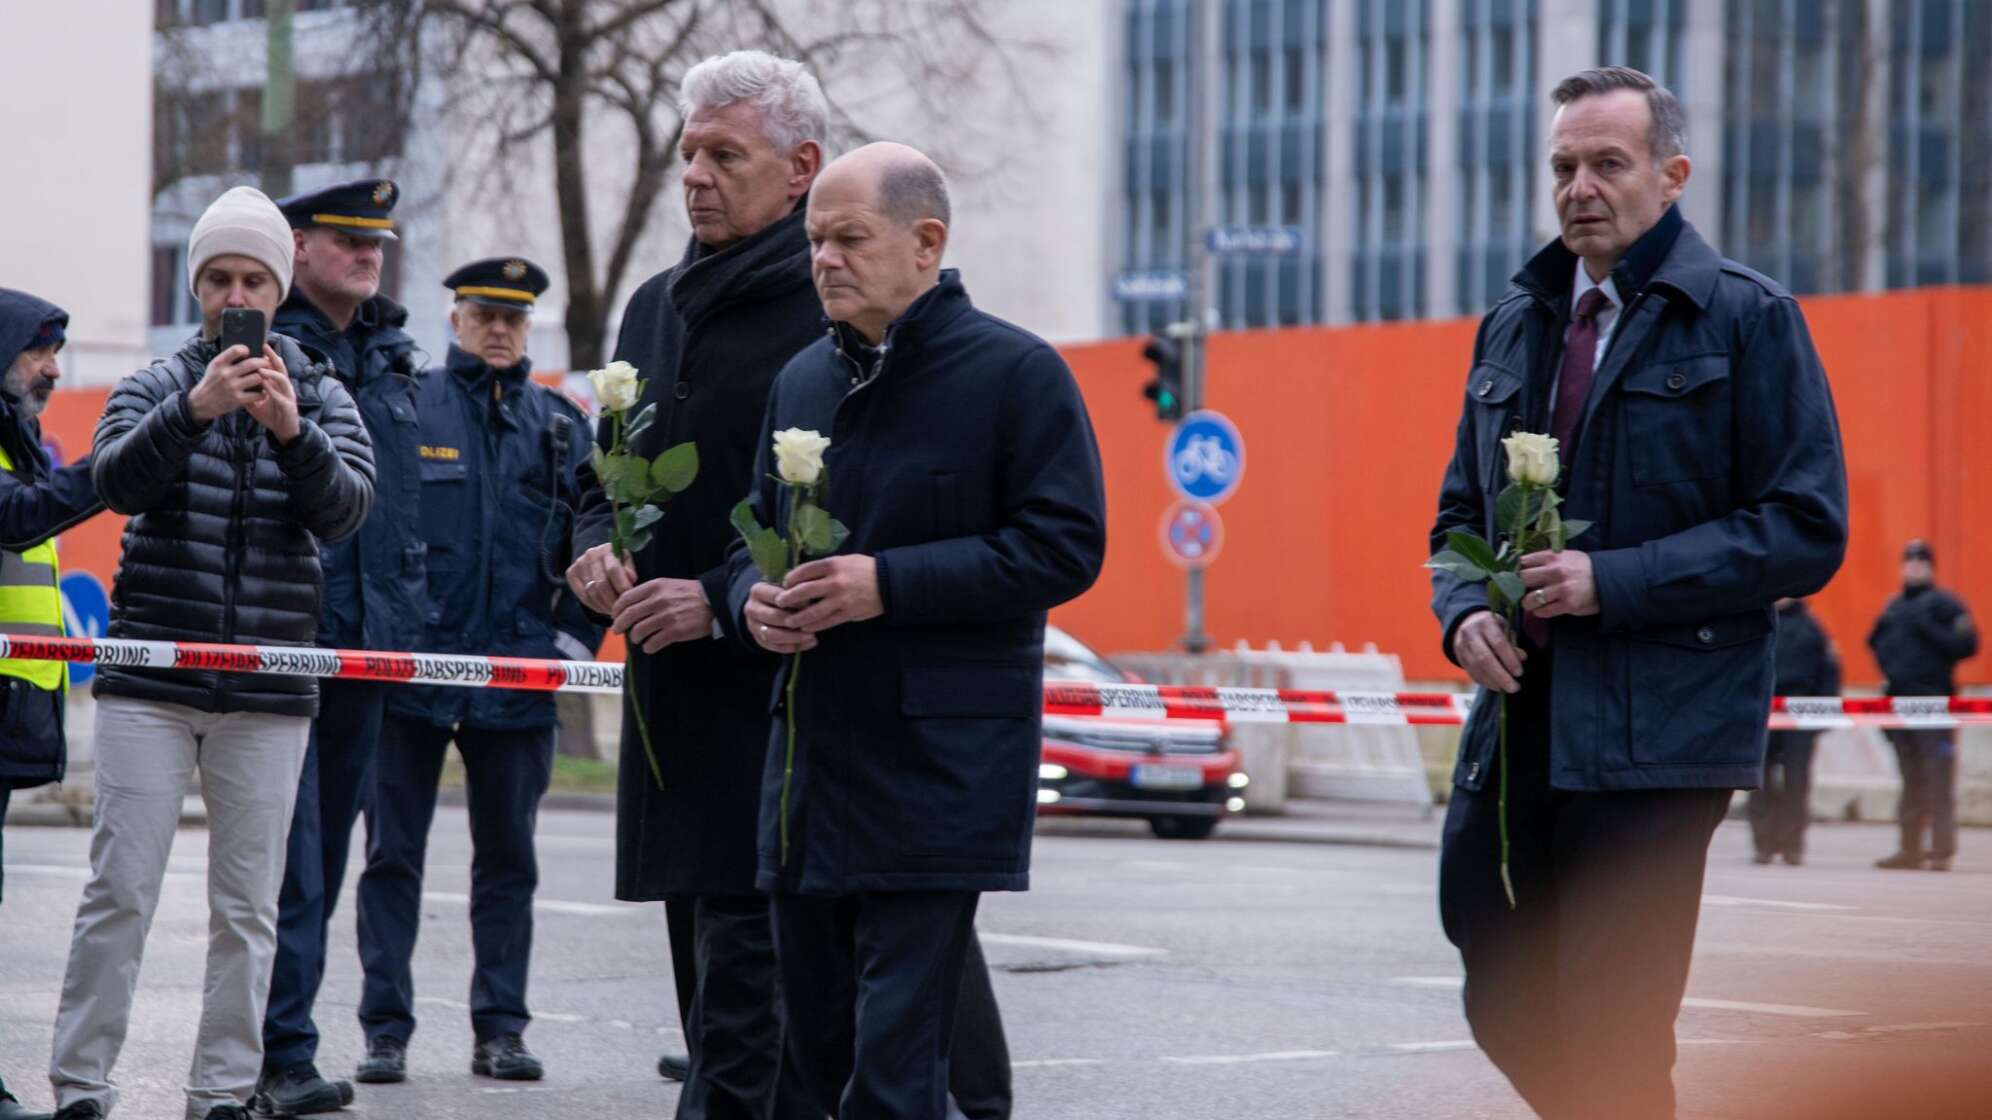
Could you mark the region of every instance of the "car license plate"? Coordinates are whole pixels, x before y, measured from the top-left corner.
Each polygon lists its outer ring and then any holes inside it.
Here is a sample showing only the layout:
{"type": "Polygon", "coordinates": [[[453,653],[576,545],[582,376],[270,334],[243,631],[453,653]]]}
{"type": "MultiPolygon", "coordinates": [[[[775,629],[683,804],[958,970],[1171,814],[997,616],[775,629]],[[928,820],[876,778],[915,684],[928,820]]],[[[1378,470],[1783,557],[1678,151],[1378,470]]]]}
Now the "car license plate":
{"type": "Polygon", "coordinates": [[[1203,783],[1201,768],[1147,764],[1138,764],[1133,767],[1131,773],[1131,784],[1138,789],[1171,790],[1187,790],[1200,788],[1203,783]]]}

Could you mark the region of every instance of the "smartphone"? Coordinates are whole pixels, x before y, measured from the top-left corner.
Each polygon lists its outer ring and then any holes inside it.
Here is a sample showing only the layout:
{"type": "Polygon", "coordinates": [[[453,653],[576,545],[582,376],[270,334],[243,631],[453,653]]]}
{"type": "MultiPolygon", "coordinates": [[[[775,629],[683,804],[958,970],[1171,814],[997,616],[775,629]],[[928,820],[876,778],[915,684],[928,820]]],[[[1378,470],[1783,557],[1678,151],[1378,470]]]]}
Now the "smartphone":
{"type": "MultiPolygon", "coordinates": [[[[262,356],[266,340],[267,325],[264,313],[256,308],[230,308],[223,311],[220,324],[219,345],[221,351],[226,351],[230,346],[240,345],[245,347],[250,358],[262,356]]],[[[252,391],[261,393],[259,388],[252,391]]]]}

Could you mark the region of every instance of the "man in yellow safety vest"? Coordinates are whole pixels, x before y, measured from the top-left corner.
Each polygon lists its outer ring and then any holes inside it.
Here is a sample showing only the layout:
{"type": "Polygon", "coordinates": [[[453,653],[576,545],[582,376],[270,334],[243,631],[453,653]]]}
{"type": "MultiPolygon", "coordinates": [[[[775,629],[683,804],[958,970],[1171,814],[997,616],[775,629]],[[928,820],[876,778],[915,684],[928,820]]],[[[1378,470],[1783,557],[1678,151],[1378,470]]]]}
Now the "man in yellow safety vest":
{"type": "MultiPolygon", "coordinates": [[[[88,458],[57,470],[41,445],[39,419],[61,374],[57,355],[64,344],[68,314],[48,302],[19,291],[0,289],[0,476],[0,632],[15,636],[61,636],[63,625],[54,535],[103,510],[92,483],[88,458]]],[[[0,820],[4,819],[10,791],[61,780],[65,764],[63,717],[68,667],[62,662],[0,659],[0,820]]],[[[0,1081],[0,1120],[19,1120],[30,1116],[0,1081]]]]}

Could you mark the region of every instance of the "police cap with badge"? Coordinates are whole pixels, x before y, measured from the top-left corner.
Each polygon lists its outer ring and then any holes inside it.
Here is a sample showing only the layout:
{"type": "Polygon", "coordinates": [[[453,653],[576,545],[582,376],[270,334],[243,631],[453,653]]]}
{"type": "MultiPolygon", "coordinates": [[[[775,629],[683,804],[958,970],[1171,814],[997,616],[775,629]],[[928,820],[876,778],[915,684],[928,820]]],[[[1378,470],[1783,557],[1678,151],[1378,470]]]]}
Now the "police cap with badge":
{"type": "Polygon", "coordinates": [[[399,198],[398,186],[390,179],[365,179],[334,185],[315,192],[297,194],[281,200],[277,204],[293,229],[322,228],[334,229],[354,236],[396,241],[391,212],[399,198]]]}
{"type": "Polygon", "coordinates": [[[499,257],[476,261],[460,267],[444,279],[443,284],[454,291],[458,299],[496,308],[530,312],[537,299],[550,286],[550,277],[541,267],[520,257],[499,257]]]}

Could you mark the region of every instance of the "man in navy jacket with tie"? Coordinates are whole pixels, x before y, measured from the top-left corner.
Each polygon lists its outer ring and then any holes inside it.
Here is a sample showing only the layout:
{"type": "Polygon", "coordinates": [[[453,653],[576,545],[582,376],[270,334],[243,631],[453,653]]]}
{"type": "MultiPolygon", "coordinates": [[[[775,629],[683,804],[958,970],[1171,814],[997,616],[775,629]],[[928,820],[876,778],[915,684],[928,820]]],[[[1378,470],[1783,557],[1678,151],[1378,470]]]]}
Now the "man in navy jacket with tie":
{"type": "Polygon", "coordinates": [[[1501,883],[1496,703],[1478,703],[1465,730],[1443,842],[1440,893],[1443,923],[1466,968],[1465,1010],[1480,1046],[1543,1117],[1673,1118],[1674,1029],[1692,950],[1708,844],[1733,792],[1760,783],[1772,684],[1776,600],[1813,594],[1836,572],[1846,548],[1847,502],[1841,444],[1827,383],[1796,302],[1777,283],[1719,256],[1675,209],[1690,174],[1678,101],[1640,72],[1610,67],[1577,74],[1557,86],[1549,157],[1562,235],[1527,264],[1482,323],[1432,540],[1466,529],[1495,540],[1494,504],[1505,482],[1501,439],[1519,431],[1551,433],[1561,442],[1565,513],[1594,523],[1564,551],[1523,557],[1524,613],[1518,635],[1487,607],[1485,588],[1435,570],[1433,603],[1448,654],[1486,689],[1508,693],[1510,859],[1516,902],[1512,909],[1501,883]]]}

